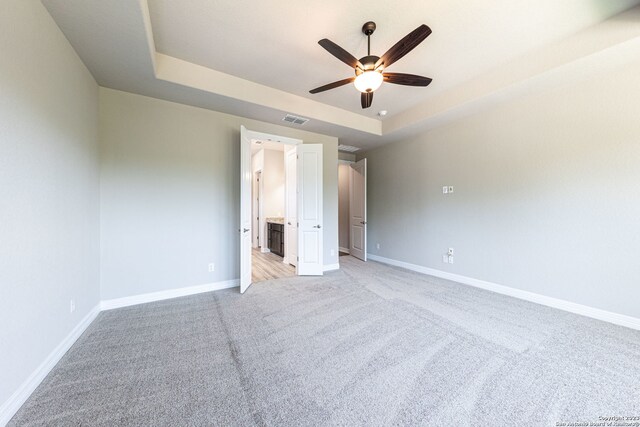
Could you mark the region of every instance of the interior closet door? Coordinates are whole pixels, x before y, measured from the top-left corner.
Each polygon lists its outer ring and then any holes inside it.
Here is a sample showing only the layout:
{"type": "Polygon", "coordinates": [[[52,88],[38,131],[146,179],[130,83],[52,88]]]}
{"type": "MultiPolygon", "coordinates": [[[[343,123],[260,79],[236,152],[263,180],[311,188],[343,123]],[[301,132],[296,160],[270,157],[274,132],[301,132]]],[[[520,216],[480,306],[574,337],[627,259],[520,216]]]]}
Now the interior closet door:
{"type": "Polygon", "coordinates": [[[351,165],[350,172],[350,251],[350,255],[365,261],[367,260],[366,246],[367,242],[366,196],[366,159],[363,159],[351,165]]]}

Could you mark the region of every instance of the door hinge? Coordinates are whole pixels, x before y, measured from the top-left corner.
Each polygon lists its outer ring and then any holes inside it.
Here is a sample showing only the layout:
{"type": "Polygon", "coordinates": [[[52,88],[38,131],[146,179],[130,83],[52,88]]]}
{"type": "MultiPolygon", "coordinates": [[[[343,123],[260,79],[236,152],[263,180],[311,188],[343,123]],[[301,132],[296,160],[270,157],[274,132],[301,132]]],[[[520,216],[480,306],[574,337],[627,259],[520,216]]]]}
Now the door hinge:
{"type": "Polygon", "coordinates": [[[297,261],[299,261],[299,256],[297,256],[297,261]]]}

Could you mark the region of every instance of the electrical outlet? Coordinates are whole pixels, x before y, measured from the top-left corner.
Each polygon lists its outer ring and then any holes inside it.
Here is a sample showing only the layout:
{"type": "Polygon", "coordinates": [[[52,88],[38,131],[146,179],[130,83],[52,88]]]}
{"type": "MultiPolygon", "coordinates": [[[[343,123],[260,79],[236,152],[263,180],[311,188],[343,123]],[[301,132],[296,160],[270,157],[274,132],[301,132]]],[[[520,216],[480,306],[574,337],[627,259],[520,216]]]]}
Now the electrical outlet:
{"type": "Polygon", "coordinates": [[[215,270],[215,264],[213,263],[209,263],[208,266],[208,271],[210,272],[214,272],[215,270]]]}
{"type": "Polygon", "coordinates": [[[448,258],[448,263],[450,264],[454,264],[454,257],[451,255],[449,255],[448,258]]]}
{"type": "Polygon", "coordinates": [[[453,256],[454,254],[454,248],[448,248],[448,250],[447,254],[453,256]]]}
{"type": "Polygon", "coordinates": [[[442,255],[442,261],[443,263],[447,263],[449,262],[449,258],[448,255],[442,255]]]}
{"type": "Polygon", "coordinates": [[[448,189],[448,193],[452,193],[454,192],[454,188],[453,186],[449,186],[448,189]]]}
{"type": "Polygon", "coordinates": [[[73,313],[75,310],[75,303],[73,299],[71,300],[70,301],[70,313],[73,313]]]}
{"type": "Polygon", "coordinates": [[[376,243],[376,249],[378,249],[379,251],[380,247],[380,243],[376,243]]]}
{"type": "Polygon", "coordinates": [[[442,189],[443,194],[447,194],[449,191],[449,187],[447,186],[443,186],[442,189]]]}

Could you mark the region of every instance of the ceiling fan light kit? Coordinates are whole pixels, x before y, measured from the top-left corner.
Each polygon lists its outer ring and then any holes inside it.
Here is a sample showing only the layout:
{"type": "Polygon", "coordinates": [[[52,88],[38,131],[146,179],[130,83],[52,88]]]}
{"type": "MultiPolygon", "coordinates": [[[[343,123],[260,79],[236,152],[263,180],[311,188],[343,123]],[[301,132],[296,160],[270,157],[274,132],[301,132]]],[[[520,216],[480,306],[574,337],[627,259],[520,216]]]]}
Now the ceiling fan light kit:
{"type": "Polygon", "coordinates": [[[425,25],[421,25],[394,45],[381,57],[370,54],[370,37],[376,29],[376,23],[369,21],[363,25],[362,31],[368,38],[368,49],[367,56],[358,59],[336,44],[327,39],[322,39],[318,43],[334,56],[354,69],[356,76],[331,83],[311,90],[310,93],[314,94],[342,86],[353,82],[357,90],[361,91],[361,105],[363,109],[371,107],[373,92],[379,88],[384,81],[395,84],[426,87],[431,83],[432,79],[422,76],[400,73],[387,73],[385,69],[404,56],[418,45],[431,34],[431,29],[425,25]]]}
{"type": "Polygon", "coordinates": [[[375,71],[365,71],[357,76],[354,82],[355,87],[361,92],[372,92],[379,88],[383,81],[383,76],[381,72],[375,71]]]}

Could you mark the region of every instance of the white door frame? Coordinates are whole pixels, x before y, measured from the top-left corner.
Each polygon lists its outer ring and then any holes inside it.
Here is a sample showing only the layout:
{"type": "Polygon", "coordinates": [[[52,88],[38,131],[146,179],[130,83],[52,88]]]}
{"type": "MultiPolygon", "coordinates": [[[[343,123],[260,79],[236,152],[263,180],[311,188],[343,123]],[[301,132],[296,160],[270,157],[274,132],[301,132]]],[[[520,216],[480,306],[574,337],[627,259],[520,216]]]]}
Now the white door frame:
{"type": "MultiPolygon", "coordinates": [[[[275,142],[290,145],[296,145],[303,144],[302,140],[294,138],[290,138],[256,131],[252,131],[241,126],[242,131],[249,141],[258,140],[275,142]]],[[[251,155],[249,155],[248,165],[241,165],[241,170],[247,168],[250,172],[252,180],[253,178],[253,173],[251,161],[251,155]]],[[[248,207],[250,217],[253,217],[251,203],[248,207]]],[[[244,205],[241,199],[240,209],[248,209],[244,205]]],[[[252,257],[250,256],[248,260],[250,266],[252,267],[252,257]]],[[[265,242],[261,240],[260,244],[263,248],[265,242]]],[[[246,162],[246,159],[241,157],[241,162],[246,162]]],[[[253,219],[249,224],[253,225],[253,219]]],[[[241,256],[241,267],[243,261],[241,256]]],[[[241,225],[241,233],[242,231],[242,223],[241,225]]],[[[252,231],[248,231],[252,235],[252,231]]],[[[242,267],[241,269],[241,277],[242,275],[242,267]]],[[[240,291],[243,291],[242,286],[240,291]]],[[[241,219],[242,217],[242,211],[241,213],[241,219]]]]}
{"type": "Polygon", "coordinates": [[[367,188],[367,159],[365,158],[357,162],[351,164],[349,170],[349,215],[350,253],[353,256],[366,262],[367,258],[367,188]],[[358,182],[362,185],[358,189],[362,191],[361,198],[356,200],[354,188],[356,188],[356,174],[363,178],[358,182]],[[356,247],[358,241],[361,248],[356,247]],[[356,235],[361,238],[355,239],[356,235]]]}
{"type": "MultiPolygon", "coordinates": [[[[350,214],[347,219],[347,232],[349,239],[349,247],[341,247],[339,243],[339,252],[344,252],[350,254],[350,232],[351,234],[350,227],[350,214]]],[[[351,178],[351,174],[350,169],[347,174],[348,181],[347,184],[347,190],[349,193],[348,208],[350,208],[351,201],[350,198],[351,184],[350,182],[351,178]]],[[[338,159],[338,170],[340,174],[340,165],[346,165],[348,166],[356,162],[349,160],[338,159]]],[[[340,198],[340,187],[339,189],[339,193],[338,197],[340,198]]],[[[339,231],[340,229],[340,221],[339,223],[339,231]]],[[[340,240],[340,233],[339,238],[340,240]]]]}
{"type": "Polygon", "coordinates": [[[262,253],[270,252],[269,248],[266,245],[267,241],[266,234],[266,221],[264,213],[264,188],[263,169],[258,169],[255,173],[256,175],[259,174],[260,180],[257,185],[258,189],[258,234],[259,248],[262,253]]]}
{"type": "Polygon", "coordinates": [[[262,168],[252,172],[252,191],[255,191],[252,195],[252,228],[254,225],[256,229],[252,229],[252,247],[257,249],[261,248],[262,238],[260,234],[260,222],[263,216],[262,207],[262,195],[263,189],[259,187],[262,185],[262,180],[257,181],[258,177],[262,175],[262,168]]]}

